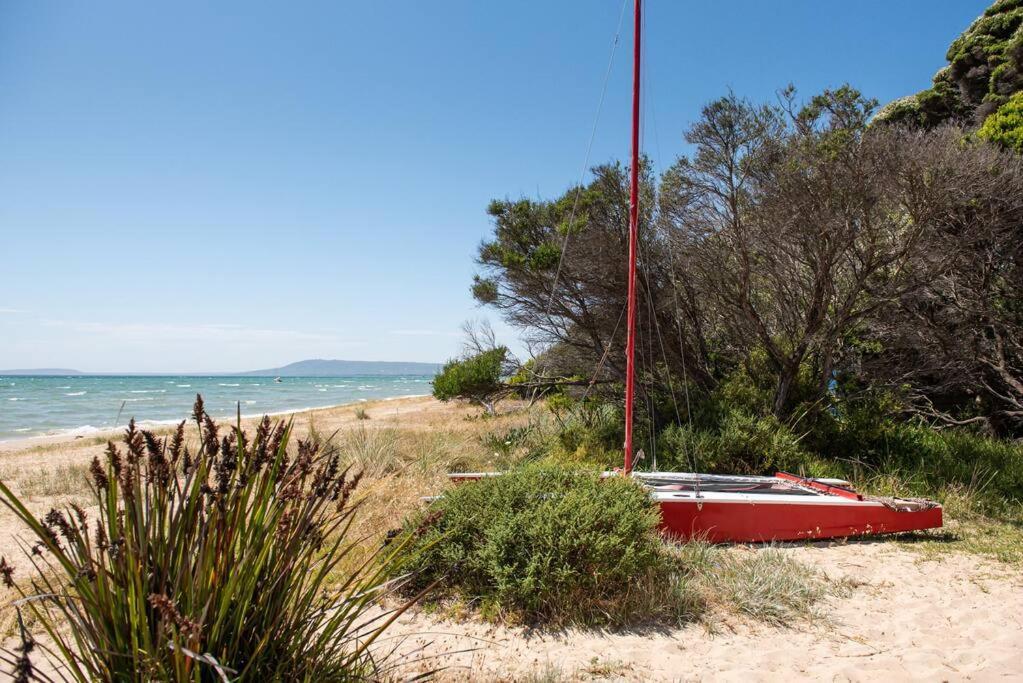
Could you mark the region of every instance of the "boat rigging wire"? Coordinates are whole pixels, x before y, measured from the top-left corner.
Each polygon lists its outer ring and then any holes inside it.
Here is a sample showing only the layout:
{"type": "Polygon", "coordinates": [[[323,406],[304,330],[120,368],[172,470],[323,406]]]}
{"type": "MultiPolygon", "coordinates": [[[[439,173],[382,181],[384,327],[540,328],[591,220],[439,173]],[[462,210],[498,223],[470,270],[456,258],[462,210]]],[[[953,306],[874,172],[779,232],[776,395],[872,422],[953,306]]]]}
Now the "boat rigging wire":
{"type": "Polygon", "coordinates": [[[597,108],[590,134],[583,163],[575,190],[575,194],[569,219],[565,232],[554,277],[551,286],[550,293],[545,315],[549,322],[557,286],[563,266],[570,236],[573,228],[581,194],[583,181],[589,168],[590,158],[601,113],[603,108],[615,56],[619,43],[625,13],[629,0],[623,0],[616,30],[613,38],[607,67],[604,76],[597,108]]]}
{"type": "MultiPolygon", "coordinates": [[[[692,413],[688,377],[685,344],[681,326],[681,313],[678,301],[677,285],[671,236],[667,227],[653,219],[653,226],[656,231],[658,226],[662,229],[669,257],[669,270],[672,286],[674,316],[679,337],[679,347],[683,376],[683,390],[687,415],[686,423],[690,436],[692,432],[692,413]]],[[[653,129],[655,153],[655,167],[661,169],[663,157],[661,150],[656,114],[656,98],[652,96],[652,81],[647,79],[647,72],[643,71],[643,80],[644,116],[649,112],[653,129]]],[[[651,313],[654,323],[665,368],[674,410],[679,426],[683,426],[683,421],[681,417],[663,336],[654,307],[651,313]]],[[[682,442],[683,456],[694,471],[698,470],[695,456],[684,438],[682,442]]],[[[643,274],[649,296],[652,291],[648,271],[644,270],[643,274]]],[[[644,31],[646,31],[647,20],[650,6],[643,17],[644,31]]],[[[643,46],[645,63],[649,64],[650,60],[646,58],[647,42],[643,46]]],[[[641,131],[645,142],[647,126],[643,125],[641,131]]],[[[656,456],[654,462],[656,470],[656,456]]]]}

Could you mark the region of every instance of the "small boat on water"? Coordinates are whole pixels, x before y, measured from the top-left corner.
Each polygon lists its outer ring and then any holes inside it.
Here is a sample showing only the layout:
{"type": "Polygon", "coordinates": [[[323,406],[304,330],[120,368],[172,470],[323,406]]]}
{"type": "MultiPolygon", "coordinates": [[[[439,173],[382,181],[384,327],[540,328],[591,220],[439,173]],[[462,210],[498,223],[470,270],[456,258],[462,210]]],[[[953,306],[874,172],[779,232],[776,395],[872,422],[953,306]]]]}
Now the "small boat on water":
{"type": "MultiPolygon", "coordinates": [[[[824,539],[914,531],[942,527],[942,507],[933,501],[870,496],[859,493],[845,480],[808,478],[780,472],[772,476],[717,475],[680,472],[633,472],[633,413],[635,390],[636,302],[636,268],[639,222],[639,154],[642,0],[634,0],[634,43],[629,225],[624,468],[619,472],[605,472],[604,476],[631,476],[648,488],[661,513],[661,529],[666,536],[682,540],[700,538],[713,542],[762,542],[824,539]]],[[[455,473],[448,476],[455,482],[478,480],[498,473],[455,473]]]]}
{"type": "Polygon", "coordinates": [[[275,377],[274,376],[273,382],[276,383],[282,383],[283,381],[281,377],[279,376],[275,377]]]}

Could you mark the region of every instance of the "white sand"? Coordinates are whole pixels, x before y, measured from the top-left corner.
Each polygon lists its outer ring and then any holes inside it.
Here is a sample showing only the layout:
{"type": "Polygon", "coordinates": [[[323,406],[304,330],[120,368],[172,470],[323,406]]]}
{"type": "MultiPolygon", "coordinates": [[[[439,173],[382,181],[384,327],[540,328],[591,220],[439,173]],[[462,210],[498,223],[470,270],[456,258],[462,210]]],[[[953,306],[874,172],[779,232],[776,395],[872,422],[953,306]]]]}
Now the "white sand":
{"type": "Polygon", "coordinates": [[[784,629],[732,620],[719,622],[712,633],[700,623],[667,632],[606,634],[575,630],[557,634],[530,633],[526,630],[436,621],[422,615],[404,616],[390,634],[412,634],[401,645],[402,652],[412,652],[424,645],[439,657],[420,663],[419,668],[448,667],[442,678],[452,680],[523,680],[555,670],[565,680],[688,681],[756,681],[760,680],[895,681],[1023,680],[1023,573],[973,556],[950,555],[939,561],[930,560],[891,541],[787,548],[785,552],[826,572],[833,579],[848,577],[862,584],[847,597],[829,599],[825,618],[784,629]],[[475,651],[459,654],[440,654],[469,648],[475,651]]]}

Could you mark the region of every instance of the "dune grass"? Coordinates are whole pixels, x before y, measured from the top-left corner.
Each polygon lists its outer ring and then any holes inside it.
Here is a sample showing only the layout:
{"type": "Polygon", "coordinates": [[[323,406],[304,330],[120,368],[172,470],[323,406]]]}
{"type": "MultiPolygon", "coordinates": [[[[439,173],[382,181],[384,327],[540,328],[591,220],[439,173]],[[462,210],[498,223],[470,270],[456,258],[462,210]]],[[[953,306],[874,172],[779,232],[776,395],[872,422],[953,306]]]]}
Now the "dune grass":
{"type": "Polygon", "coordinates": [[[72,498],[79,502],[88,496],[88,465],[73,463],[63,463],[50,468],[30,467],[7,467],[0,471],[0,480],[13,487],[21,497],[29,499],[72,498]]]}

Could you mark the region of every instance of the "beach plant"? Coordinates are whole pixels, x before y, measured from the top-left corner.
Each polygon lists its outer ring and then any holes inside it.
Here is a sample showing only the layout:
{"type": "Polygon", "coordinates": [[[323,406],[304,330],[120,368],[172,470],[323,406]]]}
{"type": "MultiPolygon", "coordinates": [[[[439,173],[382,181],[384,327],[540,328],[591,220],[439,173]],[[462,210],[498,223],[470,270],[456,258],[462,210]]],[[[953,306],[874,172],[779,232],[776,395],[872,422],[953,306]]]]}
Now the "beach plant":
{"type": "Polygon", "coordinates": [[[456,486],[430,506],[409,519],[400,538],[413,539],[411,558],[403,570],[413,570],[413,586],[424,587],[438,580],[445,594],[479,606],[483,617],[550,624],[565,623],[617,624],[672,612],[686,601],[663,593],[685,587],[669,579],[670,566],[657,532],[659,513],[642,487],[626,477],[602,478],[597,470],[542,461],[525,465],[498,476],[456,486]],[[648,598],[656,593],[657,607],[648,598]]]}
{"type": "Polygon", "coordinates": [[[501,380],[508,358],[508,349],[502,346],[485,350],[461,359],[450,360],[433,380],[433,396],[442,401],[448,401],[452,399],[463,399],[485,408],[487,414],[494,414],[496,402],[508,393],[509,389],[501,380]]]}
{"type": "MultiPolygon", "coordinates": [[[[47,633],[36,645],[56,663],[59,678],[80,681],[347,681],[380,675],[382,661],[370,649],[377,637],[411,602],[384,610],[379,601],[397,585],[387,578],[401,543],[366,555],[351,530],[359,505],[352,499],[361,475],[342,467],[342,454],[309,440],[292,442],[292,424],[263,418],[251,437],[238,425],[224,430],[207,415],[199,396],[193,410],[199,445],[190,449],[184,421],[165,439],[129,423],[121,445],[108,443],[105,462],[95,457],[90,468],[94,509],[73,505],[38,518],[0,481],[0,499],[33,534],[33,543],[25,548],[36,570],[26,586],[4,573],[5,583],[22,594],[16,605],[47,633]]],[[[23,669],[24,652],[5,652],[4,660],[23,669]]]]}

